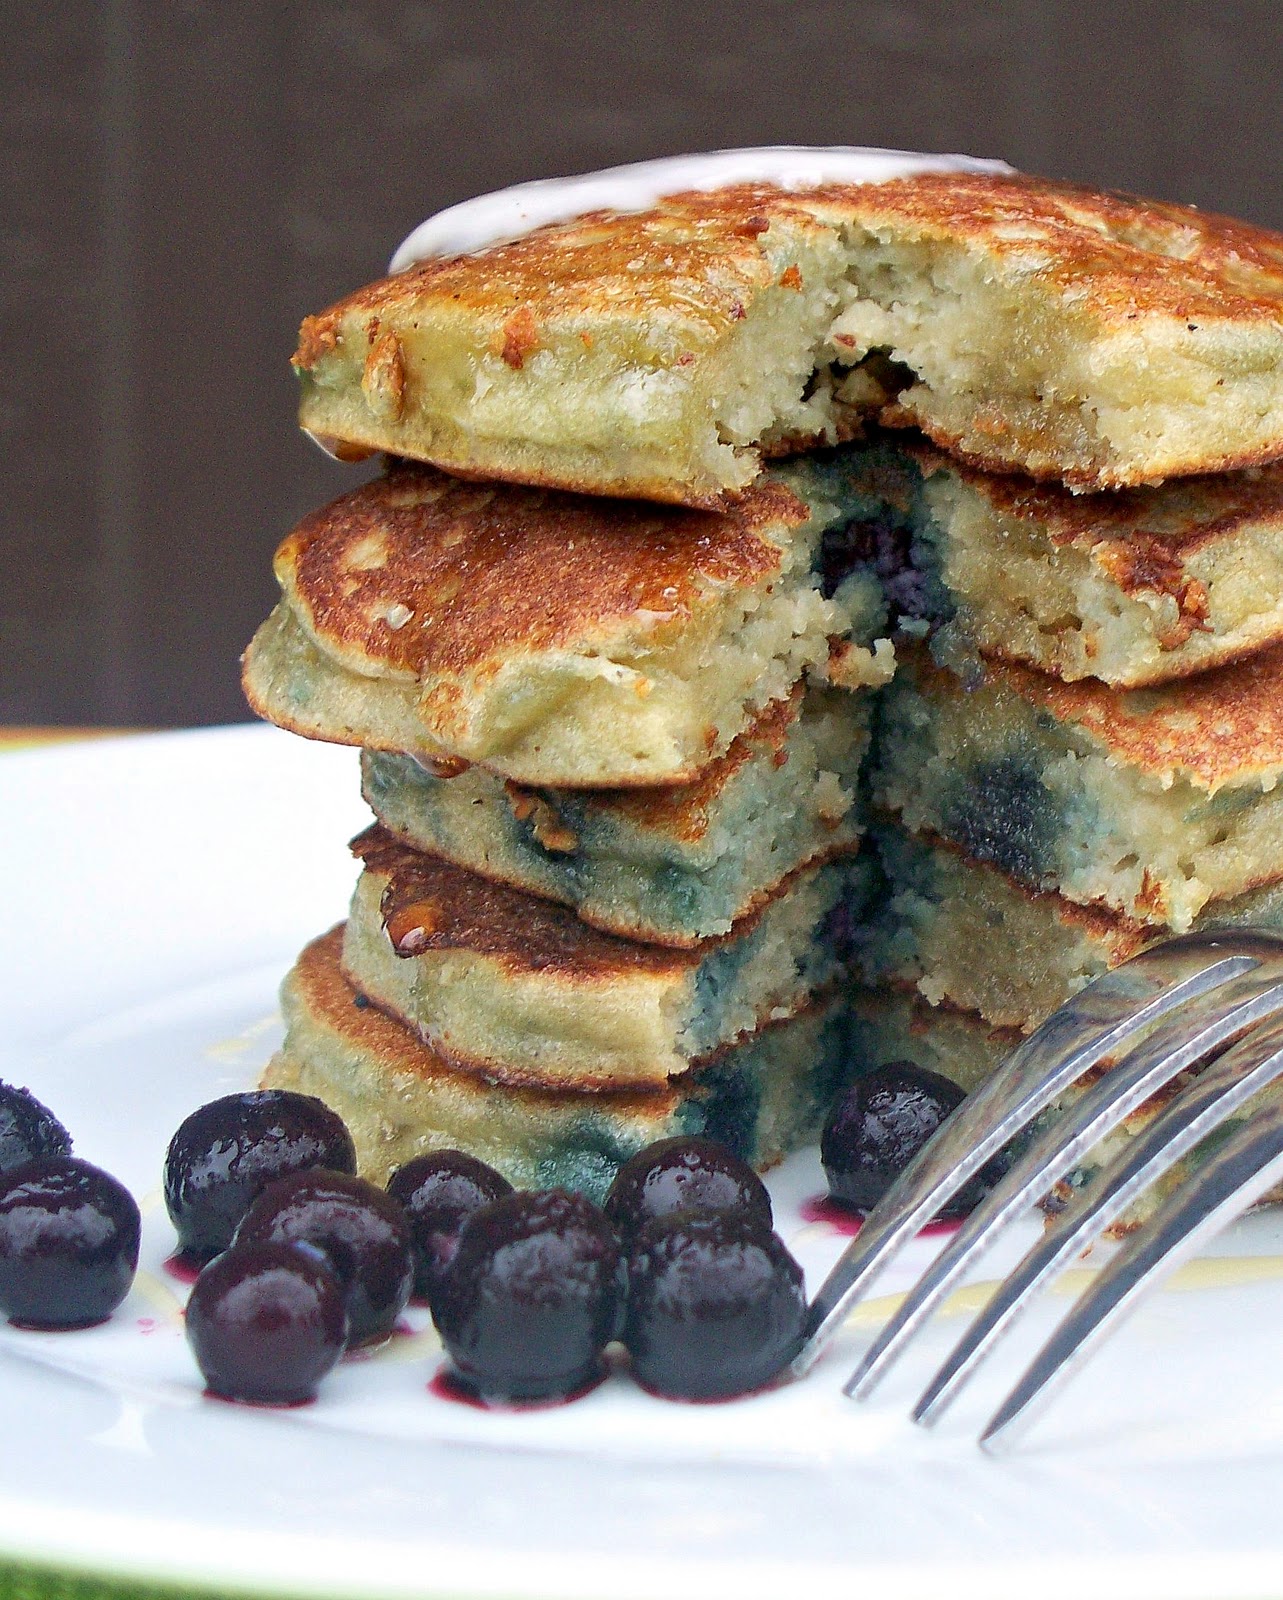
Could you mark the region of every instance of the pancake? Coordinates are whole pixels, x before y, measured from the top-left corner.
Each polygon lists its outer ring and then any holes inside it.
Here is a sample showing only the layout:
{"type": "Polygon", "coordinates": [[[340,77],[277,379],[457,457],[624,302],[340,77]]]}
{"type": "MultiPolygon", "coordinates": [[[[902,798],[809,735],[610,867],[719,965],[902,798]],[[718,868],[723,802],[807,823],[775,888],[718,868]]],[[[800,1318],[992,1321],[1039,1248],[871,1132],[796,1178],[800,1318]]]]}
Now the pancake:
{"type": "Polygon", "coordinates": [[[946,1004],[932,1005],[908,988],[881,987],[853,987],[850,996],[850,1049],[853,1076],[859,1076],[895,1062],[908,1061],[949,1079],[969,1093],[987,1080],[1021,1041],[1019,1030],[995,1027],[974,1012],[946,1004]]]}
{"type": "MultiPolygon", "coordinates": [[[[270,721],[311,737],[412,754],[426,761],[475,762],[519,783],[554,786],[630,786],[689,781],[722,753],[764,707],[789,694],[806,669],[826,669],[832,638],[852,633],[870,643],[884,617],[880,593],[866,574],[826,588],[820,566],[824,531],[843,521],[843,508],[814,489],[804,466],[757,486],[730,513],[718,514],[463,483],[424,467],[400,467],[306,518],[281,544],[274,566],[284,597],[244,656],[244,686],[251,705],[270,721]]],[[[881,669],[865,650],[872,676],[881,669]]]]}
{"type": "Polygon", "coordinates": [[[343,968],[349,980],[382,1009],[421,1036],[444,1061],[500,1084],[586,1091],[656,1089],[767,1023],[795,1014],[842,977],[833,910],[851,889],[856,863],[836,862],[793,877],[763,909],[729,935],[686,951],[638,943],[590,929],[567,908],[523,893],[402,845],[376,827],[354,842],[366,865],[354,895],[343,943],[343,968]]]}
{"type": "Polygon", "coordinates": [[[935,653],[954,660],[976,652],[1020,662],[1069,681],[1091,677],[1122,688],[1152,685],[1230,662],[1283,639],[1283,466],[1172,481],[1164,486],[1083,496],[1024,478],[983,473],[960,465],[928,446],[881,444],[838,452],[829,465],[849,481],[842,498],[850,511],[858,491],[867,502],[844,534],[850,557],[870,563],[883,578],[895,621],[927,621],[938,632],[935,653]]]}
{"type": "Polygon", "coordinates": [[[571,907],[584,923],[621,936],[685,948],[722,933],[760,907],[785,877],[814,862],[852,850],[860,834],[855,794],[867,737],[868,697],[812,687],[769,706],[693,784],[644,789],[583,791],[521,788],[475,766],[452,776],[439,776],[409,757],[367,751],[362,758],[363,794],[385,827],[403,841],[485,876],[571,907]]]}
{"type": "Polygon", "coordinates": [[[354,1137],[361,1174],[377,1183],[414,1156],[442,1148],[461,1148],[494,1165],[519,1187],[578,1189],[600,1203],[621,1163],[654,1140],[678,1134],[701,1134],[718,1139],[761,1170],[793,1149],[814,1140],[846,1070],[845,1028],[841,1003],[833,997],[789,1021],[767,1028],[675,1085],[649,1094],[591,1094],[498,1088],[452,1068],[408,1031],[360,997],[342,975],[339,929],[308,945],[282,987],[286,1040],[265,1071],[264,1085],[317,1095],[343,1118],[354,1137]]]}
{"type": "Polygon", "coordinates": [[[872,789],[875,800],[913,831],[935,834],[1034,889],[1054,889],[1080,904],[1102,903],[1137,920],[1185,931],[1208,901],[1236,896],[1280,876],[1283,863],[1283,647],[1277,645],[1246,660],[1158,688],[1114,692],[1097,683],[1066,684],[1019,666],[988,662],[970,687],[930,663],[922,651],[909,654],[880,701],[872,789]]]}
{"type": "Polygon", "coordinates": [[[848,438],[868,413],[919,426],[948,451],[987,469],[1062,480],[1079,489],[1117,488],[1248,466],[1283,456],[1283,239],[1267,230],[1188,208],[1028,177],[939,172],[874,184],[789,192],[758,184],[674,196],[641,213],[599,212],[469,255],[429,261],[365,287],[303,323],[294,364],[301,380],[300,422],[342,455],[385,450],[467,475],[714,507],[755,480],[764,453],[848,438]]]}
{"type": "MultiPolygon", "coordinates": [[[[890,829],[876,830],[877,853],[888,884],[867,917],[861,936],[862,967],[868,979],[916,989],[927,1001],[976,1012],[991,1026],[1029,1031],[1086,984],[1170,934],[1168,929],[1145,924],[1098,906],[1079,906],[1057,894],[1032,892],[991,867],[966,859],[956,850],[890,829]]],[[[1193,931],[1236,926],[1283,928],[1283,879],[1229,899],[1208,902],[1192,924],[1193,931]]]]}

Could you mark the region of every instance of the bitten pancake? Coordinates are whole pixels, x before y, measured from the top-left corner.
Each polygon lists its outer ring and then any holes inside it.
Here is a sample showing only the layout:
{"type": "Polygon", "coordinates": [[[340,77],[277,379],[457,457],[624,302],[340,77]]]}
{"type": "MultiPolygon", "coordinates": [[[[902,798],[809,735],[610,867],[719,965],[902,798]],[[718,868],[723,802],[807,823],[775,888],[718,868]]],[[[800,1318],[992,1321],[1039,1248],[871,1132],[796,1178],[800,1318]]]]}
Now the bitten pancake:
{"type": "Polygon", "coordinates": [[[881,442],[835,453],[828,466],[849,479],[843,502],[855,512],[857,490],[867,498],[843,537],[849,560],[870,563],[885,581],[893,617],[923,618],[939,630],[934,652],[956,660],[978,649],[991,656],[1020,661],[1070,681],[1092,676],[1114,686],[1139,687],[1193,674],[1238,658],[1283,639],[1283,466],[1173,481],[1160,487],[1083,496],[1024,478],[984,473],[960,465],[929,446],[881,442]]]}
{"type": "MultiPolygon", "coordinates": [[[[866,915],[860,943],[863,970],[870,980],[914,987],[925,999],[977,1012],[991,1026],[1029,1031],[1087,983],[1171,934],[1167,928],[1141,923],[1099,906],[1080,906],[1057,894],[1032,892],[990,866],[971,861],[953,849],[887,828],[876,829],[877,853],[888,884],[866,915]]],[[[1234,926],[1283,928],[1283,881],[1276,881],[1228,900],[1209,901],[1192,925],[1194,931],[1234,926]]]]}
{"type": "Polygon", "coordinates": [[[302,381],[300,421],[343,454],[385,449],[469,475],[711,506],[754,481],[763,451],[847,437],[867,411],[918,425],[948,450],[992,470],[1018,470],[1097,490],[1244,466],[1283,456],[1283,239],[1264,229],[1190,209],[1028,177],[936,172],[887,182],[790,192],[755,184],[675,196],[639,213],[598,212],[471,255],[426,262],[368,286],[304,323],[294,363],[302,381]],[[871,355],[873,368],[846,371],[871,355]]]}
{"type": "Polygon", "coordinates": [[[600,1203],[621,1162],[655,1140],[677,1134],[702,1134],[718,1139],[761,1170],[815,1138],[847,1068],[842,1004],[835,998],[753,1036],[676,1085],[651,1094],[583,1094],[499,1088],[452,1069],[408,1031],[362,999],[344,978],[339,963],[341,929],[309,944],[281,989],[287,1037],[265,1072],[263,1084],[317,1095],[342,1117],[353,1134],[362,1175],[379,1184],[411,1157],[437,1149],[462,1148],[495,1166],[519,1187],[579,1189],[600,1203]]]}
{"type": "Polygon", "coordinates": [[[354,842],[366,865],[356,890],[344,938],[343,967],[350,981],[379,1006],[424,1038],[443,1059],[497,1083],[594,1091],[657,1088],[761,1026],[802,1010],[843,975],[830,915],[851,887],[856,863],[837,862],[796,876],[743,927],[688,951],[641,944],[590,929],[568,910],[410,849],[375,827],[354,842]]]}
{"type": "Polygon", "coordinates": [[[518,782],[556,786],[630,786],[687,781],[723,752],[762,708],[788,694],[805,671],[826,666],[832,638],[854,632],[869,643],[884,615],[876,586],[858,575],[836,588],[824,585],[820,562],[824,531],[842,522],[843,508],[812,487],[804,466],[755,487],[730,513],[718,514],[459,482],[425,467],[402,467],[306,518],[277,551],[275,568],[284,598],[245,653],[244,682],[250,704],[267,719],[309,736],[440,760],[476,762],[518,782]]]}
{"type": "Polygon", "coordinates": [[[872,786],[875,799],[914,831],[936,834],[1035,889],[1055,889],[1083,905],[1101,902],[1143,922],[1184,930],[1209,900],[1229,898],[1280,876],[1283,815],[1283,647],[1276,646],[1247,660],[1158,688],[1114,692],[1097,683],[1066,684],[1012,664],[988,663],[970,688],[916,652],[903,663],[881,701],[872,786]]]}
{"type": "Polygon", "coordinates": [[[860,834],[854,793],[867,740],[868,700],[864,695],[811,688],[769,706],[693,784],[643,789],[586,791],[519,788],[476,766],[452,776],[436,775],[409,757],[367,751],[362,757],[363,793],[385,828],[410,844],[501,882],[571,906],[582,921],[615,934],[684,948],[721,933],[758,908],[785,877],[807,864],[851,850],[860,834]]]}

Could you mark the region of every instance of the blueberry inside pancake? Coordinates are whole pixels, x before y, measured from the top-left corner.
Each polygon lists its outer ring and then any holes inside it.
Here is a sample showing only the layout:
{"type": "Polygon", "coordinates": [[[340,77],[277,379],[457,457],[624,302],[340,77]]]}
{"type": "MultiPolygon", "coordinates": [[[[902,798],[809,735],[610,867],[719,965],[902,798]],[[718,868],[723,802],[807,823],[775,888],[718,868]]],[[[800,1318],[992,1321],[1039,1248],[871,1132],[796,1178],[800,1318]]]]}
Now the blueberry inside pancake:
{"type": "Polygon", "coordinates": [[[1084,905],[1100,902],[1138,920],[1184,931],[1209,901],[1227,899],[1278,877],[1283,806],[1283,648],[1275,647],[1235,664],[1150,689],[1117,692],[1095,683],[1066,684],[1014,664],[987,663],[971,685],[934,666],[923,652],[904,659],[880,704],[872,788],[874,799],[914,831],[933,833],[1034,889],[1053,889],[1084,905]]]}
{"type": "Polygon", "coordinates": [[[1116,687],[1141,687],[1187,676],[1246,656],[1283,638],[1283,466],[1175,480],[1158,487],[1085,495],[1022,477],[979,472],[903,435],[827,453],[821,467],[842,480],[838,493],[850,519],[825,536],[825,576],[860,568],[876,576],[883,590],[892,628],[933,635],[933,655],[964,672],[975,653],[1017,661],[1068,681],[1092,677],[1116,687]]]}

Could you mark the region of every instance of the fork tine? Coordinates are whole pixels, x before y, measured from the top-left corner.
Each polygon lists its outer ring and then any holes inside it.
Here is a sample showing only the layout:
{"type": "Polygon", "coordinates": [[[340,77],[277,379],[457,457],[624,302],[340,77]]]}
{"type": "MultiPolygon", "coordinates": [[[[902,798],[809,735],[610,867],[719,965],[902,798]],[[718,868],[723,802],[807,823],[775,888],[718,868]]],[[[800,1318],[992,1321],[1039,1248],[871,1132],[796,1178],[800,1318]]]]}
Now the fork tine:
{"type": "Polygon", "coordinates": [[[1180,1187],[1100,1271],[985,1428],[979,1443],[994,1454],[1010,1445],[1076,1371],[1109,1330],[1122,1321],[1167,1274],[1283,1176],[1283,1099],[1276,1097],[1229,1137],[1225,1145],[1180,1187]]]}
{"type": "Polygon", "coordinates": [[[1138,1195],[1263,1088],[1283,1074],[1283,1019],[1261,1027],[1220,1057],[1098,1174],[1082,1202],[1060,1214],[975,1317],[914,1408],[914,1420],[929,1425],[937,1420],[1030,1301],[1119,1218],[1138,1195]]]}
{"type": "Polygon", "coordinates": [[[899,1249],[1000,1148],[1070,1084],[1138,1031],[1177,1007],[1266,962],[1278,963],[1283,952],[1283,938],[1263,932],[1236,931],[1233,935],[1198,934],[1161,944],[1089,984],[1041,1025],[985,1084],[976,1090],[905,1169],[834,1266],[810,1306],[802,1342],[792,1370],[800,1376],[811,1366],[857,1299],[899,1249]]]}
{"type": "Polygon", "coordinates": [[[1007,1228],[1079,1162],[1083,1155],[1163,1085],[1235,1035],[1283,1010],[1283,982],[1265,983],[1265,967],[1243,975],[1185,1008],[1179,1016],[1146,1038],[1074,1104],[1050,1124],[968,1218],[949,1245],[932,1262],[869,1347],[844,1389],[854,1399],[869,1393],[952,1288],[1007,1228]]]}

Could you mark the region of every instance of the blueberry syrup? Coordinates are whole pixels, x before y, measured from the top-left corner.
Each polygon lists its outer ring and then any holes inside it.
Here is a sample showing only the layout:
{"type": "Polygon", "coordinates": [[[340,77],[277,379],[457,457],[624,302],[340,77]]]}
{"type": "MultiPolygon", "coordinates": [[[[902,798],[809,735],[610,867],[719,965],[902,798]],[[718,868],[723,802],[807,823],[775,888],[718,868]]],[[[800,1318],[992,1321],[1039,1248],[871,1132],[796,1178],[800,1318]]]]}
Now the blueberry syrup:
{"type": "Polygon", "coordinates": [[[841,1234],[853,1237],[860,1233],[864,1219],[864,1214],[835,1202],[829,1195],[825,1194],[815,1196],[802,1202],[799,1209],[802,1220],[807,1223],[824,1225],[841,1234]]]}
{"type": "MultiPolygon", "coordinates": [[[[860,1233],[865,1213],[845,1206],[825,1194],[812,1197],[801,1204],[800,1214],[804,1222],[824,1225],[845,1236],[854,1237],[860,1233]]],[[[937,1218],[919,1230],[918,1237],[934,1237],[955,1233],[961,1224],[961,1218],[937,1218]]]]}
{"type": "Polygon", "coordinates": [[[203,1399],[241,1408],[261,1409],[270,1412],[278,1412],[300,1408],[316,1403],[316,1395],[303,1398],[276,1401],[260,1400],[243,1400],[219,1393],[207,1387],[202,1392],[203,1399]]]}
{"type": "Polygon", "coordinates": [[[609,1375],[608,1364],[604,1363],[601,1370],[588,1381],[566,1394],[525,1401],[502,1401],[488,1399],[465,1381],[446,1363],[427,1384],[428,1391],[437,1398],[455,1403],[462,1404],[481,1411],[523,1413],[555,1409],[582,1398],[600,1386],[609,1375]]]}
{"type": "Polygon", "coordinates": [[[163,1264],[164,1271],[175,1280],[186,1285],[194,1284],[204,1263],[195,1255],[180,1250],[168,1257],[163,1264]]]}

